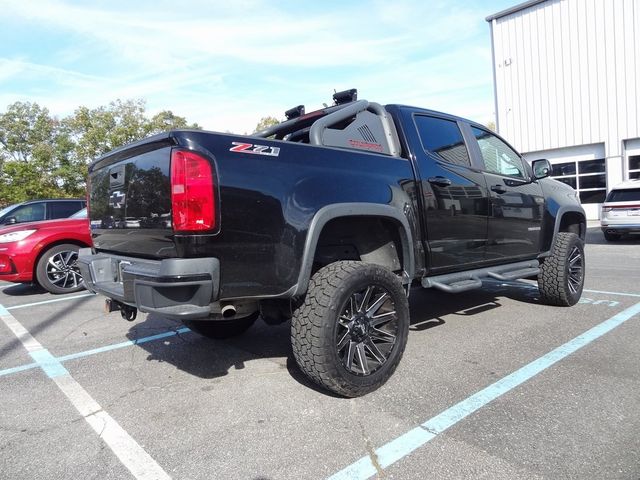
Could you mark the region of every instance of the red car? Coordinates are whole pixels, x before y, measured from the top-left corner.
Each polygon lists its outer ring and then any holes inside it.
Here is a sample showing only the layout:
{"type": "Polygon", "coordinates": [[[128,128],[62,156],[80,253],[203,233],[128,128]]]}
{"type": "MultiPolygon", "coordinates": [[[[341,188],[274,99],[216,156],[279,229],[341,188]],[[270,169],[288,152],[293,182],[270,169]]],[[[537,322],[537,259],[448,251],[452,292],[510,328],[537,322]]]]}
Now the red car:
{"type": "Polygon", "coordinates": [[[19,283],[35,282],[48,291],[57,294],[74,292],[84,288],[83,280],[76,265],[78,250],[83,247],[90,247],[92,244],[89,221],[86,217],[86,208],[66,219],[22,223],[0,228],[0,280],[19,283]]]}

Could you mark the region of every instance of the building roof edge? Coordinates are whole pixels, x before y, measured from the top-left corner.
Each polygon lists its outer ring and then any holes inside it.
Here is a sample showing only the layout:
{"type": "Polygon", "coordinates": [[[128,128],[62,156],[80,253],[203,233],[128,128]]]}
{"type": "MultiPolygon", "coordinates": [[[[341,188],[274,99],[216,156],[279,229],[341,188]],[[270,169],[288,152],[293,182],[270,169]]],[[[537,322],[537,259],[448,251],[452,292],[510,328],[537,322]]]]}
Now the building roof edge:
{"type": "Polygon", "coordinates": [[[494,14],[489,16],[484,19],[488,22],[491,22],[496,19],[512,14],[517,12],[544,2],[549,0],[529,0],[525,2],[514,6],[494,14]]]}

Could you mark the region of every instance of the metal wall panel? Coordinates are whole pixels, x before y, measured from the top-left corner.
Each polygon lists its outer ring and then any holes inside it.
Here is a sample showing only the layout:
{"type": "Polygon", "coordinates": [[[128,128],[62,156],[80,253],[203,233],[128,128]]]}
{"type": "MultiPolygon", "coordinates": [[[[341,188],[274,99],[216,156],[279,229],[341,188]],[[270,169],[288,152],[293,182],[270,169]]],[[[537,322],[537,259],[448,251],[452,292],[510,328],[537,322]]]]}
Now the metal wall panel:
{"type": "Polygon", "coordinates": [[[606,157],[621,157],[623,140],[640,137],[640,122],[638,115],[640,108],[640,0],[548,0],[491,21],[494,50],[497,122],[499,131],[521,151],[528,152],[547,150],[579,145],[605,143],[606,157]]]}

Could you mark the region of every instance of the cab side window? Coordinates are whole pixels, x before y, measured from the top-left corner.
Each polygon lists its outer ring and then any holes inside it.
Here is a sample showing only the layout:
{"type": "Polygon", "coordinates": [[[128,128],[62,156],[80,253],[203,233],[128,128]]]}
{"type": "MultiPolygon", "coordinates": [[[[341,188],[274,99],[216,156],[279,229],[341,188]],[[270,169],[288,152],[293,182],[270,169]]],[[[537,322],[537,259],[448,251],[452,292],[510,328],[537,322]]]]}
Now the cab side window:
{"type": "Polygon", "coordinates": [[[505,143],[496,136],[487,131],[472,126],[472,131],[478,143],[483,159],[485,170],[489,172],[501,175],[521,178],[525,178],[525,169],[523,161],[519,155],[505,143]]]}
{"type": "Polygon", "coordinates": [[[415,115],[415,122],[423,147],[426,151],[430,152],[446,162],[453,164],[465,166],[471,166],[470,158],[460,129],[455,121],[423,115],[415,115]]]}
{"type": "Polygon", "coordinates": [[[49,210],[48,218],[53,219],[67,218],[69,217],[83,208],[82,203],[78,201],[77,202],[69,201],[63,202],[52,202],[48,204],[48,212],[49,210]]]}

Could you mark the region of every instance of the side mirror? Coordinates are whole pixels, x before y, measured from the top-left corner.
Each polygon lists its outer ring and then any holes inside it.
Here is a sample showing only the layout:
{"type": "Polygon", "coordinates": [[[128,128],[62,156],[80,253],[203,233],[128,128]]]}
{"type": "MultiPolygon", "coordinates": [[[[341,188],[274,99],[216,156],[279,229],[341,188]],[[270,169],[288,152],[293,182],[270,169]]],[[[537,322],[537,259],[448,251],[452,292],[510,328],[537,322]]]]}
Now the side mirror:
{"type": "Polygon", "coordinates": [[[12,225],[17,223],[17,221],[16,217],[12,216],[6,218],[4,224],[7,225],[12,225]]]}
{"type": "Polygon", "coordinates": [[[534,179],[540,179],[545,178],[551,175],[553,170],[550,162],[546,159],[540,159],[532,161],[532,166],[534,179]]]}

